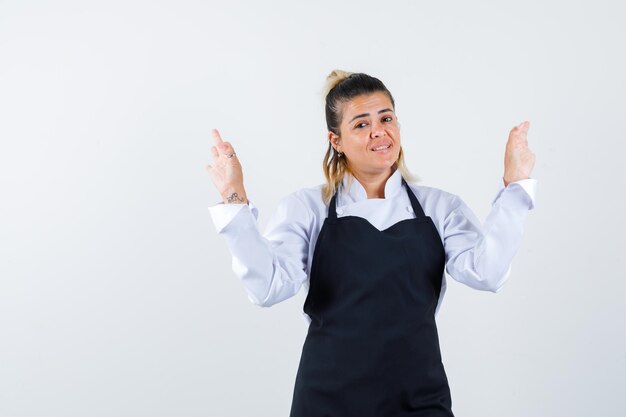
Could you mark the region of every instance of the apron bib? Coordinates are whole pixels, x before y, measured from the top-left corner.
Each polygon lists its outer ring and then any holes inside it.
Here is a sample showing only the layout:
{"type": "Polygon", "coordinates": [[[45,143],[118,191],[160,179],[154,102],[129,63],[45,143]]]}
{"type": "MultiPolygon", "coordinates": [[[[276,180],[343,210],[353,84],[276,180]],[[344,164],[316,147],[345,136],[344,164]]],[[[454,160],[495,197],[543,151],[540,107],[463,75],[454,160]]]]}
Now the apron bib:
{"type": "Polygon", "coordinates": [[[401,179],[407,190],[416,218],[402,220],[381,232],[364,218],[353,216],[336,217],[336,193],[329,203],[329,213],[323,224],[315,247],[311,270],[309,291],[302,309],[311,317],[295,381],[290,417],[399,417],[403,416],[452,417],[450,391],[441,358],[437,329],[434,315],[441,289],[441,282],[445,264],[445,251],[438,232],[431,218],[424,215],[422,208],[406,181],[401,179]]]}

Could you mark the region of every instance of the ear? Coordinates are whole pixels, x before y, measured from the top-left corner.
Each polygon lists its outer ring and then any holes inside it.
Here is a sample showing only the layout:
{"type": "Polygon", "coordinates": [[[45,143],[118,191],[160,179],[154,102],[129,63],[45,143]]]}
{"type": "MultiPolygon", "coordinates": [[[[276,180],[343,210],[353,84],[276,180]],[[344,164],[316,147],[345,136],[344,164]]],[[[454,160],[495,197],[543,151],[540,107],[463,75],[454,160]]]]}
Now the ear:
{"type": "Polygon", "coordinates": [[[334,148],[336,152],[341,152],[341,143],[340,136],[337,135],[331,131],[328,131],[328,137],[329,141],[334,148]]]}

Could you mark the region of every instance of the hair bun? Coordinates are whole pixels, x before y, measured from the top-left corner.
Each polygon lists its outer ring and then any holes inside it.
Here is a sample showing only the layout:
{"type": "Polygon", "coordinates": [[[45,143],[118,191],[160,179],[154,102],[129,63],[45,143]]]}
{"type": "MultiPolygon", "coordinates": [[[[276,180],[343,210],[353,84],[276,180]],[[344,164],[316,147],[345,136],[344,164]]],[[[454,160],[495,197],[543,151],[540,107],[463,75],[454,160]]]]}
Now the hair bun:
{"type": "Polygon", "coordinates": [[[334,69],[327,77],[325,86],[324,91],[324,97],[326,97],[330,91],[338,84],[349,77],[354,72],[350,72],[339,69],[334,69]]]}

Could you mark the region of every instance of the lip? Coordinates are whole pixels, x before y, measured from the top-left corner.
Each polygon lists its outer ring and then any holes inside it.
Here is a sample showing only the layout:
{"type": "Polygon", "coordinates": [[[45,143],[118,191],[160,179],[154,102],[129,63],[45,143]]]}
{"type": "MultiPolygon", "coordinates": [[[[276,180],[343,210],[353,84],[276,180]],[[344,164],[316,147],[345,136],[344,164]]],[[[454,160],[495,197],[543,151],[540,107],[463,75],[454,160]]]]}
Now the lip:
{"type": "Polygon", "coordinates": [[[370,147],[370,151],[382,153],[389,151],[390,151],[394,144],[388,141],[383,141],[385,142],[380,142],[370,147]],[[373,150],[376,148],[380,146],[384,146],[385,145],[389,145],[389,147],[385,149],[379,150],[373,150]]]}

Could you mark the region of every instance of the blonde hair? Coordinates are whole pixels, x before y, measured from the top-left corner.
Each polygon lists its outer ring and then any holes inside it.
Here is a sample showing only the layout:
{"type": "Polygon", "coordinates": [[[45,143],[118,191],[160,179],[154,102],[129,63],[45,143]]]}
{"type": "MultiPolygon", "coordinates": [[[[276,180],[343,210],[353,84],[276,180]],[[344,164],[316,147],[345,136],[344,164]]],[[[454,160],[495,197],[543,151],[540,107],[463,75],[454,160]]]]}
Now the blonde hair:
{"type": "MultiPolygon", "coordinates": [[[[334,69],[327,77],[324,89],[326,121],[328,130],[339,136],[340,132],[339,128],[342,116],[342,104],[357,96],[381,91],[388,95],[395,111],[395,102],[390,92],[379,79],[363,73],[354,73],[338,69],[334,69]]],[[[323,169],[326,181],[322,189],[323,201],[328,204],[333,195],[339,189],[347,172],[354,175],[349,167],[345,156],[340,156],[329,141],[327,150],[323,160],[323,169]]],[[[403,151],[401,147],[398,158],[392,167],[393,172],[398,169],[407,182],[419,180],[409,172],[404,161],[403,151]]]]}

